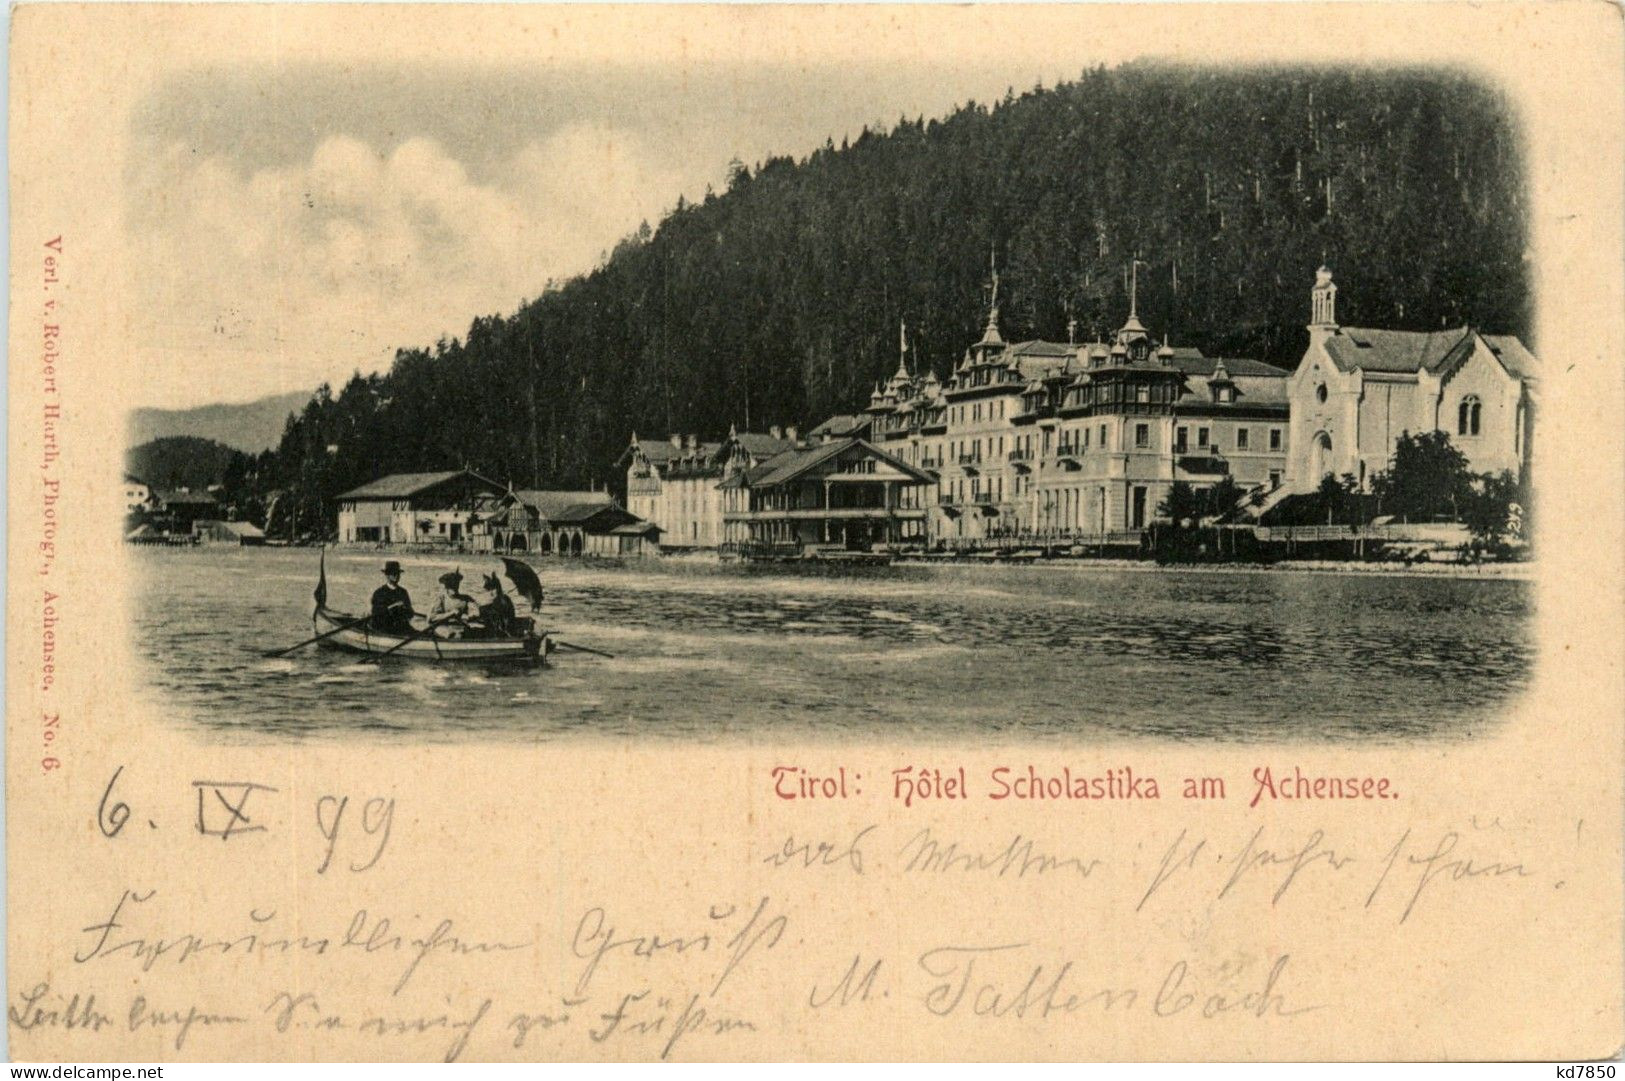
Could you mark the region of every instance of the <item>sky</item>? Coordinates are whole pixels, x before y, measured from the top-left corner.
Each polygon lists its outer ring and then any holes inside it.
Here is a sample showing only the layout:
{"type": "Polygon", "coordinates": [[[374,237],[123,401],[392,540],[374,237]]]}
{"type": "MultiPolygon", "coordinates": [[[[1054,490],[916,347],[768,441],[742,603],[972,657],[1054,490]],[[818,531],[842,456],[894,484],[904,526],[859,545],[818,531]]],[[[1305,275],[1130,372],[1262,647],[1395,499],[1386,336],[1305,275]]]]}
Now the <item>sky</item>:
{"type": "Polygon", "coordinates": [[[723,184],[732,158],[753,165],[773,153],[801,157],[821,145],[906,116],[940,116],[968,99],[983,101],[1078,75],[1084,62],[1040,68],[1028,60],[771,68],[711,61],[684,64],[522,68],[320,65],[195,70],[176,76],[133,109],[123,221],[138,305],[130,331],[147,378],[138,405],[177,408],[304,389],[387,368],[396,350],[464,334],[475,315],[508,313],[555,281],[587,271],[643,220],[654,226],[680,195],[692,200],[723,184]]]}

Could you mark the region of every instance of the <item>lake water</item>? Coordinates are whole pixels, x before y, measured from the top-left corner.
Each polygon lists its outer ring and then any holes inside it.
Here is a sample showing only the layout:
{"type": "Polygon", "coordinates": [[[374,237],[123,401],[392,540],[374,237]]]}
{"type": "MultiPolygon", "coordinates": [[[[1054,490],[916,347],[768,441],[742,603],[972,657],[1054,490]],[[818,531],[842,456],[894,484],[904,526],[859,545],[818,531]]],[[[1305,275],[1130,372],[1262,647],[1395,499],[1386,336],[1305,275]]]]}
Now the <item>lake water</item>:
{"type": "MultiPolygon", "coordinates": [[[[1368,741],[1471,735],[1486,728],[1527,684],[1533,659],[1529,582],[1289,572],[1195,572],[1071,564],[1044,566],[755,567],[672,560],[616,565],[577,561],[537,561],[548,595],[542,623],[562,639],[612,653],[614,660],[558,651],[546,667],[496,668],[389,659],[378,665],[314,646],[271,660],[262,651],[308,638],[318,555],[313,549],[134,549],[136,643],[156,700],[184,722],[229,739],[333,738],[542,741],[573,737],[864,739],[994,735],[1007,738],[1368,741]]],[[[380,579],[378,553],[328,553],[329,603],[360,612],[380,579]]],[[[407,556],[405,584],[419,610],[429,607],[437,574],[459,563],[471,587],[494,559],[407,556]]]]}

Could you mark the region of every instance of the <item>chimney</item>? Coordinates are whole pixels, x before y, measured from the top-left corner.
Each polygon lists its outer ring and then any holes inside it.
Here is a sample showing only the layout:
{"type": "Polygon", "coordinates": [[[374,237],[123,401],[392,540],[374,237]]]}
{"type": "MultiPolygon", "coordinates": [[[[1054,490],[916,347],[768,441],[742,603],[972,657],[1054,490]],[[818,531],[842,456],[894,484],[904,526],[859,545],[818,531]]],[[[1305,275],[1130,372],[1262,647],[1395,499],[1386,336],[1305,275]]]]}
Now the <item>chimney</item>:
{"type": "Polygon", "coordinates": [[[679,451],[683,449],[683,437],[679,434],[675,433],[670,436],[670,441],[673,449],[679,451]]]}
{"type": "Polygon", "coordinates": [[[697,449],[698,445],[697,434],[691,433],[686,436],[686,444],[688,449],[692,450],[697,449]]]}
{"type": "Polygon", "coordinates": [[[779,425],[772,425],[769,430],[770,434],[773,439],[777,440],[782,438],[782,431],[779,425]]]}
{"type": "Polygon", "coordinates": [[[785,438],[792,442],[797,442],[799,433],[796,426],[792,425],[785,428],[785,438]]]}

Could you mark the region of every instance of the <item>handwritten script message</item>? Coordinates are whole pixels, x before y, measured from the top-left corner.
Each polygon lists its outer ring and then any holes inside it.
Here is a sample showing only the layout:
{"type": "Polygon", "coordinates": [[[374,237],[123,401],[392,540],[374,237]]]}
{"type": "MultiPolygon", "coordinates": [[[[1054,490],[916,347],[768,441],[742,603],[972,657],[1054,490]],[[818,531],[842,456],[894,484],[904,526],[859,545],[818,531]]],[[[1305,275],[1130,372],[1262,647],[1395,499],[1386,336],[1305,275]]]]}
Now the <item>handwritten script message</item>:
{"type": "MultiPolygon", "coordinates": [[[[1326,937],[1308,934],[1243,952],[1206,939],[1212,925],[1250,926],[1288,914],[1315,928],[1326,914],[1395,936],[1519,891],[1561,889],[1563,875],[1521,848],[1517,830],[1474,817],[1448,828],[1347,832],[1209,815],[1174,826],[1146,826],[1125,846],[1126,823],[1074,816],[1034,831],[905,814],[821,833],[816,822],[766,827],[720,851],[731,887],[707,895],[698,880],[663,897],[593,892],[590,867],[574,882],[543,878],[523,904],[469,910],[470,884],[447,877],[436,906],[394,898],[370,886],[417,845],[410,809],[396,794],[314,793],[292,802],[274,785],[247,778],[193,780],[131,805],[113,772],[93,819],[102,844],[169,829],[215,851],[303,836],[299,875],[318,892],[269,888],[249,903],[214,901],[207,889],[135,875],[116,890],[75,900],[70,932],[50,944],[50,970],[14,976],[7,1014],[17,1046],[127,1046],[132,1037],[179,1054],[319,1055],[325,1040],[359,1040],[378,1058],[711,1058],[795,1052],[795,1038],[856,1022],[1043,1027],[1061,1025],[1292,1026],[1346,1007],[1324,969],[1343,963],[1326,937]],[[831,898],[873,914],[855,925],[831,898]]],[[[679,854],[665,855],[659,873],[685,881],[692,874],[679,854]]]]}

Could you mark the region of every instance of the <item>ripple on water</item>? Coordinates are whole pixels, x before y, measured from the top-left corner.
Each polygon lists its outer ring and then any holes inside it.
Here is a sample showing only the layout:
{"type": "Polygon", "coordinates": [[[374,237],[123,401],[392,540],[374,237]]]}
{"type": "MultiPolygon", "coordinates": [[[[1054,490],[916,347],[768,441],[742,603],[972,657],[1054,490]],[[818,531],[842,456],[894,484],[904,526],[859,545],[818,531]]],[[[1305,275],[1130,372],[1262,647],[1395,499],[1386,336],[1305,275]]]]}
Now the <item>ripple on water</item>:
{"type": "MultiPolygon", "coordinates": [[[[139,551],[130,553],[138,586],[134,638],[148,686],[167,712],[235,733],[263,733],[266,739],[404,731],[416,738],[557,738],[565,734],[654,733],[683,738],[741,738],[762,731],[812,738],[916,729],[946,740],[995,731],[1058,738],[1098,735],[1207,740],[1306,739],[1371,740],[1487,731],[1528,683],[1533,654],[1527,583],[1219,572],[1198,575],[1095,567],[1008,567],[727,568],[687,561],[622,568],[559,562],[539,567],[549,590],[545,620],[565,640],[617,654],[614,660],[560,651],[543,669],[456,669],[415,662],[375,665],[320,648],[267,660],[263,648],[306,637],[316,553],[301,550],[139,551]]],[[[341,607],[359,608],[377,576],[375,554],[328,554],[329,593],[341,607]]],[[[421,586],[447,561],[423,556],[401,558],[421,586]]]]}

